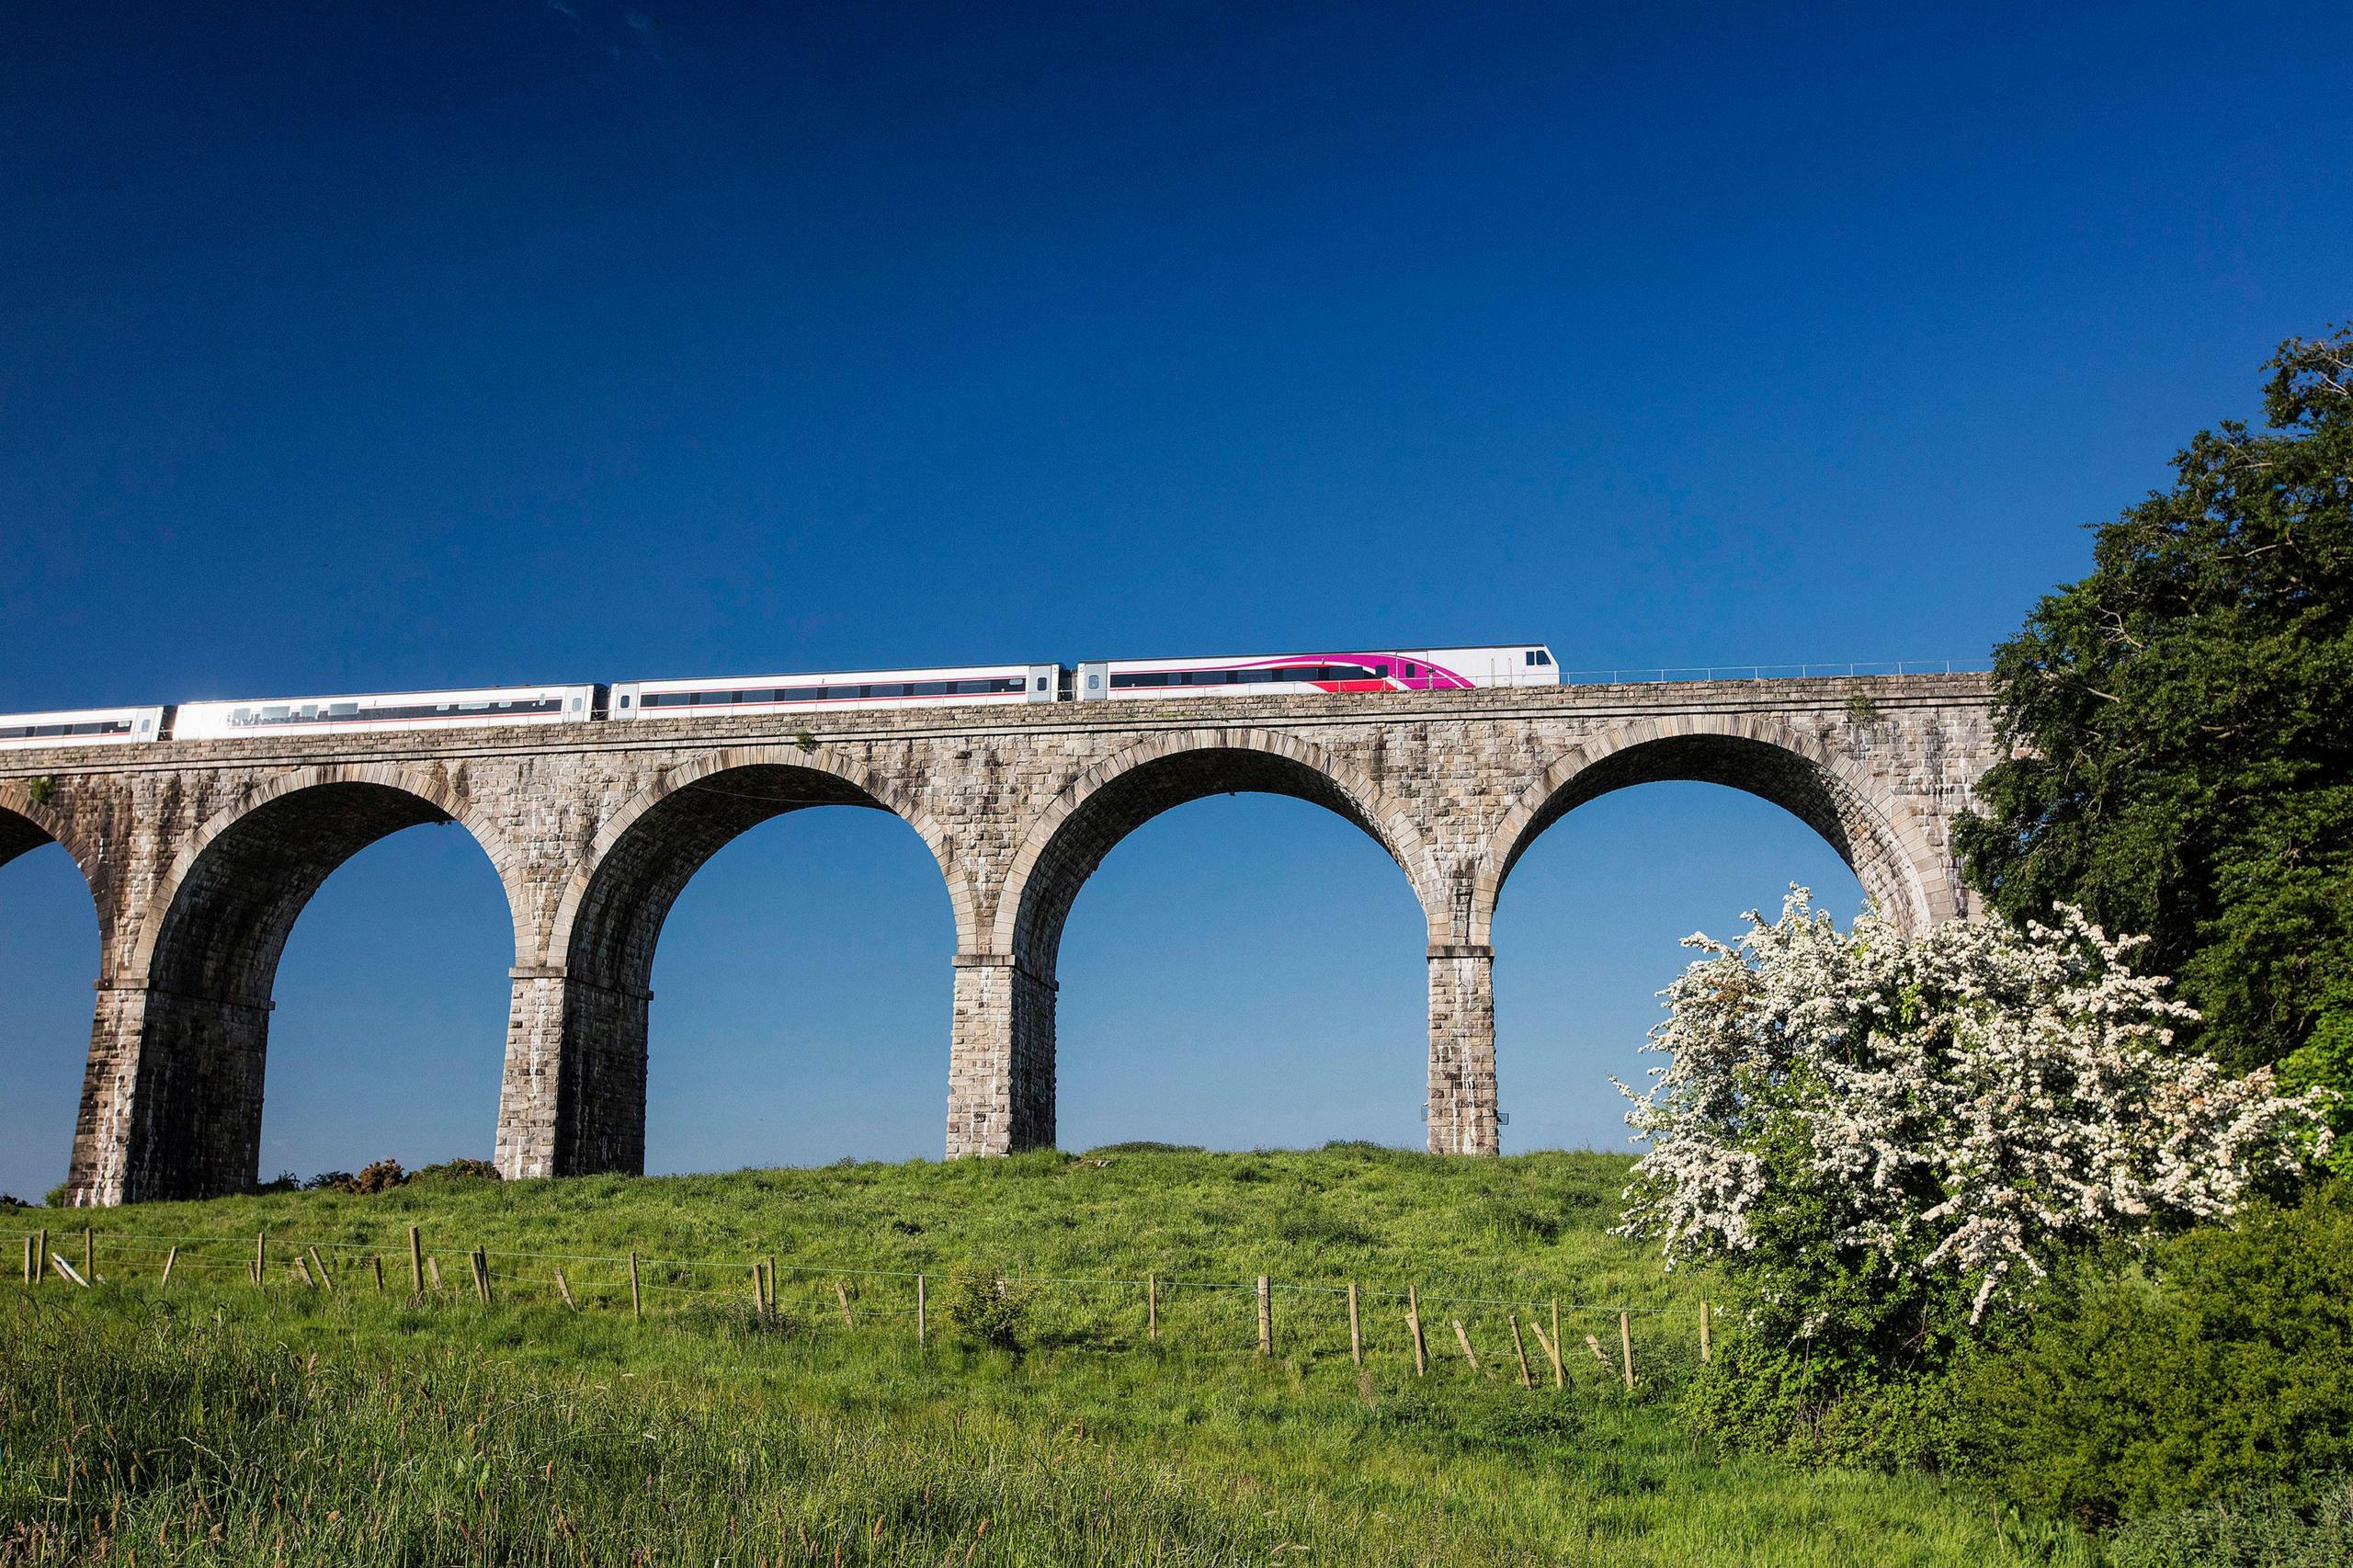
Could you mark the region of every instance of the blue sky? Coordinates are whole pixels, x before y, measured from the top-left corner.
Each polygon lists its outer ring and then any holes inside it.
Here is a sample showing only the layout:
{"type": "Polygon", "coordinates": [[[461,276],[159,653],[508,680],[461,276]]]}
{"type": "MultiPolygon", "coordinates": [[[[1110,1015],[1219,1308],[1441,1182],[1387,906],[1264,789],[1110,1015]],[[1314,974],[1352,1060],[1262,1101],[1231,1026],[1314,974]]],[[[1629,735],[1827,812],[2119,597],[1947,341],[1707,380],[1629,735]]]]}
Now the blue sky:
{"type": "MultiPolygon", "coordinates": [[[[0,29],[0,710],[343,689],[1542,638],[1573,667],[1983,656],[2198,426],[2254,411],[2256,368],[2279,339],[2353,315],[2353,128],[2333,112],[2353,24],[2344,6],[1915,6],[1109,7],[492,4],[16,9],[0,29]]],[[[1419,925],[1395,869],[1353,828],[1301,802],[1234,798],[1185,807],[1116,851],[1079,902],[1063,954],[1063,1140],[1155,1136],[1235,1146],[1358,1136],[1416,1142],[1424,1056],[1419,925]],[[1272,959],[1271,930],[1315,932],[1321,950],[1272,959]]],[[[649,1156],[658,1169],[937,1153],[944,1103],[949,906],[914,834],[881,816],[825,810],[768,824],[722,854],[681,900],[657,963],[649,1156]]],[[[508,958],[495,879],[456,829],[415,829],[356,858],[302,917],[281,969],[264,1130],[266,1173],[489,1152],[508,958]]],[[[1853,879],[1793,818],[1728,790],[1658,784],[1581,809],[1530,852],[1502,907],[1497,1001],[1507,1147],[1616,1142],[1615,1096],[1687,930],[1726,927],[1794,878],[1850,910],[1853,879]]],[[[72,866],[53,848],[0,870],[0,1189],[37,1193],[62,1176],[85,1040],[96,926],[72,866]]]]}

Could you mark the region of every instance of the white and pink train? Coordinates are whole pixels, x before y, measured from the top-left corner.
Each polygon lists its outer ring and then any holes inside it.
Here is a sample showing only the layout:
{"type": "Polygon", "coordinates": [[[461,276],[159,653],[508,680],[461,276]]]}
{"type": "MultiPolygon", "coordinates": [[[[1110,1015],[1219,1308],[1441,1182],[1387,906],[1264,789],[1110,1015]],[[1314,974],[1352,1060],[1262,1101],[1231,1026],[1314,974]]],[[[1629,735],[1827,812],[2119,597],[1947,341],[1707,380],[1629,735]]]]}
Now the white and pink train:
{"type": "Polygon", "coordinates": [[[839,710],[1156,699],[1169,697],[1384,693],[1559,684],[1560,675],[1549,648],[1540,643],[1480,647],[1318,653],[1252,657],[1132,659],[1053,664],[824,673],[291,699],[193,702],[169,706],[0,715],[0,749],[115,744],[282,733],[305,734],[671,718],[693,713],[758,714],[839,710]]]}

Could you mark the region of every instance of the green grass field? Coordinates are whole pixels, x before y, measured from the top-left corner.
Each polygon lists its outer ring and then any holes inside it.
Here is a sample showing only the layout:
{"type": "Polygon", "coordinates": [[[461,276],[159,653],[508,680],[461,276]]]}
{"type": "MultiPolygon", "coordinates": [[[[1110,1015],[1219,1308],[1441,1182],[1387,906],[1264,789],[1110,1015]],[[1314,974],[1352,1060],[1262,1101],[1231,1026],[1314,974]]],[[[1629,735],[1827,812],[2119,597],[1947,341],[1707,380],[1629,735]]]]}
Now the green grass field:
{"type": "Polygon", "coordinates": [[[1339,1146],[1310,1153],[1208,1154],[1134,1150],[677,1178],[418,1184],[370,1199],[305,1193],[87,1213],[14,1210],[0,1227],[51,1225],[50,1247],[78,1267],[89,1221],[99,1283],[8,1288],[0,1342],[0,1562],[211,1563],[1211,1563],[1993,1564],[2095,1560],[2073,1535],[2010,1522],[1984,1497],[1920,1479],[1798,1470],[1714,1454],[1680,1436],[1667,1415],[1677,1381],[1697,1359],[1702,1279],[1664,1277],[1646,1252],[1607,1234],[1627,1162],[1588,1153],[1470,1162],[1339,1146]],[[971,1346],[949,1323],[950,1276],[973,1267],[1014,1278],[1026,1322],[1018,1353],[971,1346]],[[1540,1388],[1522,1390],[1508,1316],[1545,1324],[1561,1304],[1568,1387],[1528,1338],[1540,1388]],[[1639,1381],[1631,1396],[1584,1342],[1591,1332],[1616,1361],[1620,1308],[1627,1310],[1639,1381]],[[1406,1287],[1418,1290],[1432,1363],[1417,1378],[1402,1310],[1406,1287]],[[419,1226],[443,1288],[410,1292],[406,1228],[419,1226]],[[1276,1355],[1257,1356],[1256,1275],[1273,1278],[1276,1355]],[[1349,1358],[1344,1284],[1359,1283],[1367,1363],[1349,1358]],[[777,1312],[756,1312],[750,1261],[777,1260],[777,1312]],[[331,1262],[332,1290],[301,1283],[293,1258],[308,1244],[331,1262]],[[493,1303],[477,1300],[466,1252],[489,1255],[493,1303]],[[929,1344],[915,1344],[915,1274],[926,1277],[929,1344]],[[631,1317],[627,1256],[637,1252],[646,1320],[631,1317]],[[1157,1339],[1146,1336],[1145,1277],[1160,1279],[1157,1339]],[[249,1278],[257,1231],[269,1238],[265,1286],[249,1278]],[[1455,1342],[1458,1318],[1484,1365],[1472,1371],[1455,1342]]]}

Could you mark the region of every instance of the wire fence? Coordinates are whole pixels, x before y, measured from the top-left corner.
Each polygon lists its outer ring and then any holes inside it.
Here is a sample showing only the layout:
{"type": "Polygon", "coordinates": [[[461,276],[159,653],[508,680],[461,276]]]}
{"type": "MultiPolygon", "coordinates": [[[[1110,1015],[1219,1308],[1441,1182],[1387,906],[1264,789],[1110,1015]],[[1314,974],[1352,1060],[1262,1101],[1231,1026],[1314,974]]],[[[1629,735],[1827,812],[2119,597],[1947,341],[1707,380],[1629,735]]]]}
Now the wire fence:
{"type": "Polygon", "coordinates": [[[540,1305],[576,1312],[625,1312],[640,1322],[717,1317],[743,1325],[801,1332],[890,1333],[926,1349],[944,1329],[952,1333],[976,1290],[1015,1306],[1038,1341],[1064,1349],[1157,1349],[1276,1355],[1348,1354],[1359,1367],[1372,1355],[1427,1372],[1435,1362],[1454,1360],[1495,1377],[1517,1369],[1523,1385],[1565,1387],[1572,1367],[1634,1387],[1636,1323],[1649,1357],[1665,1350],[1712,1358],[1711,1306],[1664,1307],[1540,1296],[1454,1294],[1406,1286],[1163,1276],[1063,1276],[790,1263],[757,1255],[719,1258],[445,1246],[414,1229],[400,1242],[302,1241],[265,1232],[252,1236],[25,1232],[22,1283],[28,1290],[147,1285],[167,1293],[176,1282],[320,1295],[381,1294],[416,1307],[540,1305]]]}

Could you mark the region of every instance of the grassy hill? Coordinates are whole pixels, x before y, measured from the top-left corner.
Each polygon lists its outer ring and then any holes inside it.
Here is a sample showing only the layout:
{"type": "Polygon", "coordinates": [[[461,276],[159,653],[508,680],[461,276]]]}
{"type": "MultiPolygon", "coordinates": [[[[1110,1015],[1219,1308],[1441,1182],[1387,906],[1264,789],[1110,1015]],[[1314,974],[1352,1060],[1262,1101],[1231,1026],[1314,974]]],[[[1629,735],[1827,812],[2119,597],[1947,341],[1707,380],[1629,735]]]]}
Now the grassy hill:
{"type": "MultiPolygon", "coordinates": [[[[677,1178],[421,1183],[373,1197],[292,1194],[107,1211],[14,1213],[78,1267],[88,1221],[100,1283],[85,1292],[55,1279],[0,1298],[0,1562],[107,1562],[1111,1563],[1171,1562],[1998,1563],[2076,1559],[2072,1540],[2013,1540],[1992,1505],[1915,1479],[1798,1471],[1713,1455],[1677,1434],[1664,1409],[1697,1354],[1702,1279],[1664,1277],[1647,1253],[1608,1234],[1626,1161],[1585,1153],[1470,1162],[1341,1145],[1315,1153],[1221,1154],[1127,1148],[947,1165],[855,1165],[677,1178]],[[1522,1390],[1509,1323],[1549,1324],[1559,1303],[1568,1387],[1522,1390]],[[952,1322],[956,1304],[1008,1278],[1020,1348],[983,1348],[952,1322]],[[439,1264],[441,1290],[408,1290],[408,1226],[439,1264]],[[1257,1356],[1257,1275],[1272,1277],[1276,1355],[1257,1356]],[[1403,1309],[1415,1290],[1432,1360],[1416,1377],[1403,1309]],[[1344,1286],[1358,1282],[1367,1362],[1350,1359],[1344,1286]],[[751,1262],[776,1260],[776,1311],[757,1310],[751,1262]],[[1639,1379],[1629,1395],[1614,1365],[1624,1309],[1639,1379]],[[315,1245],[334,1289],[302,1284],[294,1258],[315,1245]],[[467,1252],[488,1256],[493,1303],[478,1301],[467,1252]],[[928,1344],[915,1343],[915,1275],[925,1276],[928,1344]],[[645,1321],[631,1314],[630,1254],[636,1253],[645,1321]],[[267,1235],[267,1284],[250,1280],[256,1232],[267,1235]],[[1483,1366],[1466,1365],[1451,1325],[1459,1318],[1483,1366]],[[1145,1278],[1156,1278],[1157,1337],[1147,1332],[1145,1278]]],[[[1551,1366],[1526,1339],[1541,1386],[1551,1366]]]]}

